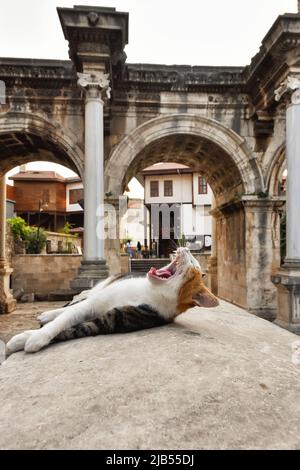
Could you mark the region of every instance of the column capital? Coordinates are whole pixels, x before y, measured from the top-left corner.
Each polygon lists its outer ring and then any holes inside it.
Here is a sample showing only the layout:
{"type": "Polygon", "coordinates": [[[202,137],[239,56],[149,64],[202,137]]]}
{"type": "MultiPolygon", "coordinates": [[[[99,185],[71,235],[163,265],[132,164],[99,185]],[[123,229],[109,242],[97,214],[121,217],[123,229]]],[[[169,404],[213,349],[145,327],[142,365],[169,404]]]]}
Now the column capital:
{"type": "Polygon", "coordinates": [[[102,94],[106,94],[106,98],[110,99],[111,95],[111,90],[109,78],[109,74],[106,74],[102,72],[99,72],[94,74],[82,73],[77,73],[78,81],[78,85],[85,91],[87,99],[91,98],[93,99],[97,98],[102,99],[102,94]]]}
{"type": "Polygon", "coordinates": [[[275,99],[278,103],[284,96],[287,98],[288,104],[296,104],[294,105],[300,104],[300,79],[297,77],[293,76],[289,76],[286,80],[281,83],[279,87],[275,91],[275,99]]]}

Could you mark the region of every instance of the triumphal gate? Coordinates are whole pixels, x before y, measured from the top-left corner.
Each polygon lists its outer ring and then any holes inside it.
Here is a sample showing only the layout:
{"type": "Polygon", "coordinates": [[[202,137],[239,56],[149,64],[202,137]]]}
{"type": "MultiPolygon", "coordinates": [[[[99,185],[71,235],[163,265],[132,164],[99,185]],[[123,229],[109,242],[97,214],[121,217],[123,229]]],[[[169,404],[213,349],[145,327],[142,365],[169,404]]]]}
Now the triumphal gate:
{"type": "Polygon", "coordinates": [[[253,313],[267,319],[275,319],[281,325],[300,333],[300,14],[287,14],[279,16],[264,38],[259,51],[247,67],[170,66],[127,63],[124,49],[128,41],[128,13],[119,12],[112,8],[76,6],[72,8],[58,8],[58,15],[69,50],[70,60],[0,59],[0,80],[5,89],[5,97],[0,108],[0,209],[1,222],[0,253],[0,299],[2,312],[8,312],[15,305],[9,290],[10,267],[5,258],[5,172],[22,163],[42,160],[60,163],[77,172],[84,181],[84,252],[82,265],[73,286],[88,287],[90,280],[106,276],[109,270],[114,273],[119,271],[119,240],[111,239],[102,240],[98,233],[105,230],[99,207],[105,201],[118,209],[118,200],[131,178],[153,163],[167,161],[185,163],[206,177],[214,192],[213,223],[213,247],[209,267],[209,283],[214,292],[224,299],[246,308],[253,313]],[[280,191],[280,182],[285,169],[288,169],[287,198],[287,255],[281,263],[280,255],[280,220],[286,202],[280,191]]]}

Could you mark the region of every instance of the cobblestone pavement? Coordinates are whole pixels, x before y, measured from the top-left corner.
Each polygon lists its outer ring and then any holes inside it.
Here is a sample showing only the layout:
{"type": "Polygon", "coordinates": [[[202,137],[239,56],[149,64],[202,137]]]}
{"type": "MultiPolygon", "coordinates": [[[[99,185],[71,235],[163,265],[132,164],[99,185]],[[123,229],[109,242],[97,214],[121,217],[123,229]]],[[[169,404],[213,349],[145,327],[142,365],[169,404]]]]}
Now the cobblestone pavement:
{"type": "Polygon", "coordinates": [[[0,340],[6,342],[13,336],[25,330],[39,328],[39,324],[36,317],[44,311],[52,309],[59,308],[67,302],[36,302],[34,303],[19,303],[16,310],[10,314],[4,315],[0,315],[0,340]]]}

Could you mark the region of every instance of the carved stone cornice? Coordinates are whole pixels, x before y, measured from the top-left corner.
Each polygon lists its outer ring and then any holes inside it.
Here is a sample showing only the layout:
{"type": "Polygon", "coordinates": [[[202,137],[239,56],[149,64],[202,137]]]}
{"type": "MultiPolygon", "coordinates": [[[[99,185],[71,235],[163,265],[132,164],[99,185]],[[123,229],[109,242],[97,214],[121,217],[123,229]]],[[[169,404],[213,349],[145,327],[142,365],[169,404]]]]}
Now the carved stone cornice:
{"type": "Polygon", "coordinates": [[[160,91],[190,91],[213,90],[220,91],[226,87],[237,87],[241,89],[245,84],[242,74],[243,67],[209,67],[201,66],[197,67],[181,66],[152,65],[144,64],[127,64],[122,77],[115,77],[114,83],[116,88],[121,89],[155,90],[160,91]]]}
{"type": "Polygon", "coordinates": [[[101,98],[104,93],[109,100],[111,96],[110,91],[111,93],[110,82],[108,78],[110,75],[100,72],[93,74],[81,73],[77,73],[78,79],[78,84],[86,93],[86,99],[93,98],[101,98]]]}
{"type": "Polygon", "coordinates": [[[290,76],[289,75],[285,81],[280,84],[280,87],[275,90],[275,99],[278,103],[282,98],[283,96],[287,97],[291,104],[300,104],[300,79],[296,77],[290,76]]]}
{"type": "Polygon", "coordinates": [[[0,58],[0,79],[6,83],[7,88],[18,87],[23,87],[37,89],[50,89],[70,87],[76,88],[76,73],[71,61],[28,59],[18,59],[0,58]]]}
{"type": "Polygon", "coordinates": [[[280,82],[291,73],[291,68],[298,62],[300,43],[300,18],[299,14],[286,14],[278,17],[263,40],[259,51],[252,60],[249,66],[245,68],[244,74],[247,82],[247,90],[251,96],[255,107],[259,109],[273,108],[275,104],[274,91],[280,82]]]}

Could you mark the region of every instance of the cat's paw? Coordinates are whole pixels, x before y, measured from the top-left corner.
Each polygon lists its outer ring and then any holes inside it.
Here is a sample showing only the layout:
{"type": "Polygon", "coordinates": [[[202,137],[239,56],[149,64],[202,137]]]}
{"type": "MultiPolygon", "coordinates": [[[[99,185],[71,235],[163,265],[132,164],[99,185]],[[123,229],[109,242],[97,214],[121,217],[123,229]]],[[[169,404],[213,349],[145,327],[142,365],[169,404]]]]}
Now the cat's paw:
{"type": "Polygon", "coordinates": [[[30,336],[33,330],[29,330],[14,336],[6,345],[6,351],[7,355],[9,355],[13,353],[18,351],[23,350],[26,342],[30,336]]]}
{"type": "Polygon", "coordinates": [[[52,311],[46,311],[37,317],[37,319],[41,325],[45,325],[45,324],[50,322],[54,320],[57,316],[57,314],[52,311]]]}
{"type": "Polygon", "coordinates": [[[39,330],[34,330],[30,335],[26,341],[24,349],[26,353],[33,353],[38,351],[50,343],[51,339],[43,330],[43,328],[39,330]]]}

